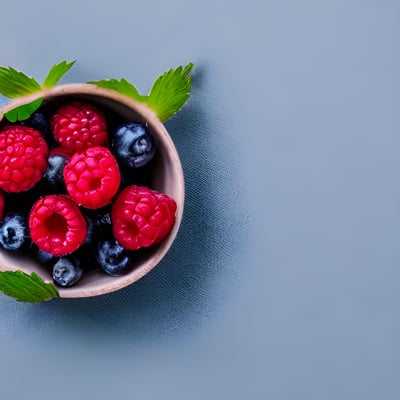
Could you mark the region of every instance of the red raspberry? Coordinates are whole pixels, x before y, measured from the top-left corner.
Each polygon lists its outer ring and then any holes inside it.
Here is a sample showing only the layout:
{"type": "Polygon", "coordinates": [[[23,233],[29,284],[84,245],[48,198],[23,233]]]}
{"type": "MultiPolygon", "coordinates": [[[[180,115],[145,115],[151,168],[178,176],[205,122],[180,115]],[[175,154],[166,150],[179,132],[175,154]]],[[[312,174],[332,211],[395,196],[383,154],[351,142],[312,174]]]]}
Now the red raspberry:
{"type": "Polygon", "coordinates": [[[175,221],[176,203],[173,199],[165,194],[158,192],[146,187],[132,185],[125,188],[118,196],[114,202],[112,209],[111,216],[113,232],[116,239],[125,249],[134,250],[144,247],[148,247],[162,240],[170,231],[175,221]]]}
{"type": "Polygon", "coordinates": [[[70,155],[76,151],[80,151],[92,146],[105,145],[108,139],[106,121],[103,115],[97,108],[90,104],[75,101],[67,104],[59,108],[57,112],[53,115],[50,121],[51,128],[55,138],[62,146],[70,150],[70,155]]]}
{"type": "Polygon", "coordinates": [[[13,125],[3,128],[0,132],[0,188],[7,192],[20,192],[25,191],[33,187],[41,178],[47,167],[48,147],[40,132],[32,128],[24,126],[13,125]]]}
{"type": "Polygon", "coordinates": [[[63,256],[71,253],[78,249],[85,239],[87,232],[87,223],[78,206],[72,199],[65,195],[49,195],[40,199],[34,204],[29,216],[29,224],[30,234],[33,241],[39,248],[55,256],[63,256]]]}
{"type": "Polygon", "coordinates": [[[120,175],[117,162],[111,152],[105,147],[98,146],[89,148],[80,153],[75,153],[66,165],[64,169],[64,179],[68,193],[79,204],[86,208],[93,209],[102,207],[110,203],[113,197],[117,193],[120,183],[120,175]]]}

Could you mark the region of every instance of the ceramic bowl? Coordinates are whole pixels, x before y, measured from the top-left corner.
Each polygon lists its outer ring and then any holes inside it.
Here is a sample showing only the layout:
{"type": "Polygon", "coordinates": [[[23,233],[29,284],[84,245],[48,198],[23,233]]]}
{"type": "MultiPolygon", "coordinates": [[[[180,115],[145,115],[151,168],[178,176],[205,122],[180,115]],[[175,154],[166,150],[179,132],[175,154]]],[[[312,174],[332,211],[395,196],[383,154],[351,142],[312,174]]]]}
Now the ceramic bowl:
{"type": "MultiPolygon", "coordinates": [[[[136,101],[117,92],[88,84],[71,84],[57,86],[42,92],[13,100],[0,109],[0,124],[5,113],[17,107],[31,102],[42,97],[48,104],[65,102],[73,99],[87,101],[104,109],[109,110],[124,121],[133,121],[147,124],[150,133],[155,141],[157,148],[157,153],[152,162],[152,168],[150,174],[150,187],[173,198],[177,204],[176,219],[173,227],[166,238],[159,243],[139,252],[130,272],[124,276],[112,277],[97,269],[90,266],[82,279],[75,285],[68,288],[57,288],[61,298],[80,298],[101,295],[121,289],[133,283],[148,273],[162,260],[174,241],[182,219],[184,204],[184,178],[180,159],[174,144],[164,125],[158,119],[155,113],[144,104],[136,101]]],[[[0,270],[21,270],[27,273],[35,272],[46,282],[52,282],[51,272],[45,267],[25,256],[11,254],[5,251],[0,251],[0,270]]]]}

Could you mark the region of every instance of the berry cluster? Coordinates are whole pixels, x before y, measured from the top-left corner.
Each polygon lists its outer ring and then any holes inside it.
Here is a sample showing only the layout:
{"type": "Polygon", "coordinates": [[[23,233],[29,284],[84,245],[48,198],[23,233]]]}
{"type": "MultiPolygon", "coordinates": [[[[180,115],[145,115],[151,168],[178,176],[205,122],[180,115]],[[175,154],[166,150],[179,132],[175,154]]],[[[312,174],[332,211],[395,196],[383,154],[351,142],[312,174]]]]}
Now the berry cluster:
{"type": "Polygon", "coordinates": [[[59,286],[66,287],[73,285],[83,276],[88,264],[96,265],[110,275],[118,276],[129,272],[138,251],[161,241],[170,231],[175,221],[176,203],[172,198],[151,188],[141,180],[150,167],[157,148],[145,125],[129,121],[110,127],[105,113],[94,105],[79,101],[72,101],[48,112],[40,110],[24,123],[3,125],[0,130],[0,246],[7,251],[30,252],[41,264],[51,268],[54,282],[59,286]]]}

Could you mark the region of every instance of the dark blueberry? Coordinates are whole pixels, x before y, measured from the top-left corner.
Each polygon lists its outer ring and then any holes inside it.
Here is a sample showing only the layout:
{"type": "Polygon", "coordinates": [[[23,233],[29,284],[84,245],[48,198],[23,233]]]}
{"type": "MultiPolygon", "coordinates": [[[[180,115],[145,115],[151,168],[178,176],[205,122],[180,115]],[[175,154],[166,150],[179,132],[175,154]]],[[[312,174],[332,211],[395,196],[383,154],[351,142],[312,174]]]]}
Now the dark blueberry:
{"type": "Polygon", "coordinates": [[[95,235],[96,231],[96,229],[95,222],[91,216],[87,215],[85,215],[85,217],[87,224],[87,232],[86,237],[83,244],[87,244],[91,243],[95,235]]]}
{"type": "Polygon", "coordinates": [[[14,251],[18,250],[25,244],[28,237],[29,237],[28,232],[27,225],[24,217],[20,214],[8,214],[4,219],[0,225],[0,244],[5,250],[9,250],[14,251]]]}
{"type": "Polygon", "coordinates": [[[73,257],[78,260],[79,260],[79,265],[81,265],[84,270],[85,271],[93,269],[98,269],[98,264],[94,254],[92,243],[92,242],[89,244],[85,244],[81,246],[78,250],[73,253],[73,257]]]}
{"type": "Polygon", "coordinates": [[[63,173],[65,164],[67,160],[66,156],[59,154],[53,154],[48,157],[48,167],[43,176],[44,181],[46,181],[50,187],[54,189],[62,187],[64,184],[64,180],[63,173]]]}
{"type": "Polygon", "coordinates": [[[111,217],[110,212],[105,212],[97,215],[97,216],[95,219],[95,225],[96,229],[108,228],[111,227],[111,217]]]}
{"type": "Polygon", "coordinates": [[[35,112],[37,113],[32,114],[30,118],[26,121],[26,125],[35,129],[41,132],[43,136],[48,142],[52,142],[53,138],[52,136],[49,122],[45,115],[39,112],[35,112]]]}
{"type": "Polygon", "coordinates": [[[112,276],[119,276],[127,273],[130,269],[133,260],[132,256],[132,252],[125,250],[112,236],[100,239],[97,246],[96,253],[96,258],[99,264],[104,271],[108,274],[112,276]]]}
{"type": "Polygon", "coordinates": [[[121,179],[120,190],[123,190],[127,186],[134,185],[143,186],[147,186],[151,187],[153,182],[153,177],[154,167],[151,162],[142,167],[138,168],[132,168],[125,166],[119,161],[120,173],[121,179]]]}
{"type": "Polygon", "coordinates": [[[151,137],[148,133],[145,126],[141,124],[131,122],[120,126],[113,135],[112,140],[112,149],[118,160],[124,167],[135,168],[143,167],[151,161],[155,153],[155,146],[151,137]]]}
{"type": "Polygon", "coordinates": [[[91,244],[101,232],[107,231],[107,235],[111,230],[111,215],[110,217],[111,210],[111,206],[107,206],[99,209],[84,209],[83,213],[86,219],[88,232],[84,242],[84,244],[91,244]]]}
{"type": "Polygon", "coordinates": [[[94,210],[86,209],[85,212],[85,216],[89,219],[91,219],[94,224],[94,229],[96,233],[105,229],[107,229],[108,230],[111,226],[111,215],[110,217],[111,209],[111,205],[110,205],[97,209],[92,209],[94,210]]]}
{"type": "Polygon", "coordinates": [[[47,252],[43,250],[39,249],[37,249],[35,255],[40,264],[41,264],[47,267],[50,267],[54,265],[58,259],[58,258],[47,252]]]}
{"type": "Polygon", "coordinates": [[[62,257],[53,265],[53,279],[55,283],[59,286],[64,287],[68,287],[73,285],[79,281],[83,274],[83,269],[82,269],[78,260],[72,257],[62,257]]]}

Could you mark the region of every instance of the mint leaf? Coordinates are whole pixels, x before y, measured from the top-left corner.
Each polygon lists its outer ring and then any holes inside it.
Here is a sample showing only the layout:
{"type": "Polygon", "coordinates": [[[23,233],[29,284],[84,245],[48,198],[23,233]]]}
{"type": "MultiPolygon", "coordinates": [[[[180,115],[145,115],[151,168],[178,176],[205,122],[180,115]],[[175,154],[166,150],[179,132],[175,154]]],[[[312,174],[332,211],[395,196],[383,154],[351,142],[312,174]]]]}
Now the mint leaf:
{"type": "Polygon", "coordinates": [[[190,63],[185,67],[180,66],[175,69],[172,68],[159,77],[154,83],[150,91],[146,101],[149,107],[154,110],[161,121],[164,121],[169,118],[181,109],[190,96],[192,80],[191,76],[189,75],[193,67],[193,63],[190,63]]]}
{"type": "Polygon", "coordinates": [[[141,102],[145,102],[147,97],[147,96],[141,96],[135,86],[125,79],[124,78],[119,80],[115,79],[110,79],[97,81],[89,82],[88,83],[96,85],[103,88],[114,90],[122,94],[141,102]]]}
{"type": "MultiPolygon", "coordinates": [[[[49,88],[55,86],[65,73],[70,70],[75,63],[75,60],[70,62],[63,61],[53,66],[48,73],[42,86],[33,78],[28,76],[22,72],[10,67],[0,67],[0,94],[9,99],[15,98],[31,94],[40,91],[44,88],[49,88]]],[[[28,104],[16,108],[6,113],[5,117],[11,122],[23,121],[29,118],[42,104],[43,100],[39,99],[28,104]]]]}
{"type": "Polygon", "coordinates": [[[165,121],[181,109],[190,96],[192,79],[190,73],[193,67],[193,63],[189,63],[186,67],[180,66],[175,69],[172,68],[160,76],[154,83],[148,95],[141,95],[133,84],[124,79],[111,79],[88,82],[88,83],[96,85],[100,87],[117,91],[122,94],[132,98],[138,101],[146,103],[155,112],[161,121],[165,121]]]}
{"type": "Polygon", "coordinates": [[[41,105],[43,101],[43,99],[39,99],[30,103],[15,108],[5,113],[5,117],[7,118],[9,122],[13,123],[17,121],[23,121],[29,118],[41,105]]]}
{"type": "Polygon", "coordinates": [[[42,87],[49,88],[55,86],[58,82],[65,74],[67,72],[68,72],[75,63],[75,60],[70,62],[64,61],[63,61],[53,66],[50,70],[43,83],[42,87]]]}
{"type": "Polygon", "coordinates": [[[28,76],[22,72],[15,69],[11,67],[0,67],[0,93],[4,96],[8,98],[15,98],[26,95],[34,93],[41,90],[41,85],[33,78],[28,76]]]}
{"type": "Polygon", "coordinates": [[[22,271],[18,270],[16,271],[6,271],[0,272],[0,290],[5,294],[18,300],[18,301],[34,303],[44,301],[58,296],[58,292],[52,284],[44,282],[37,274],[33,272],[29,275],[22,271]]]}

